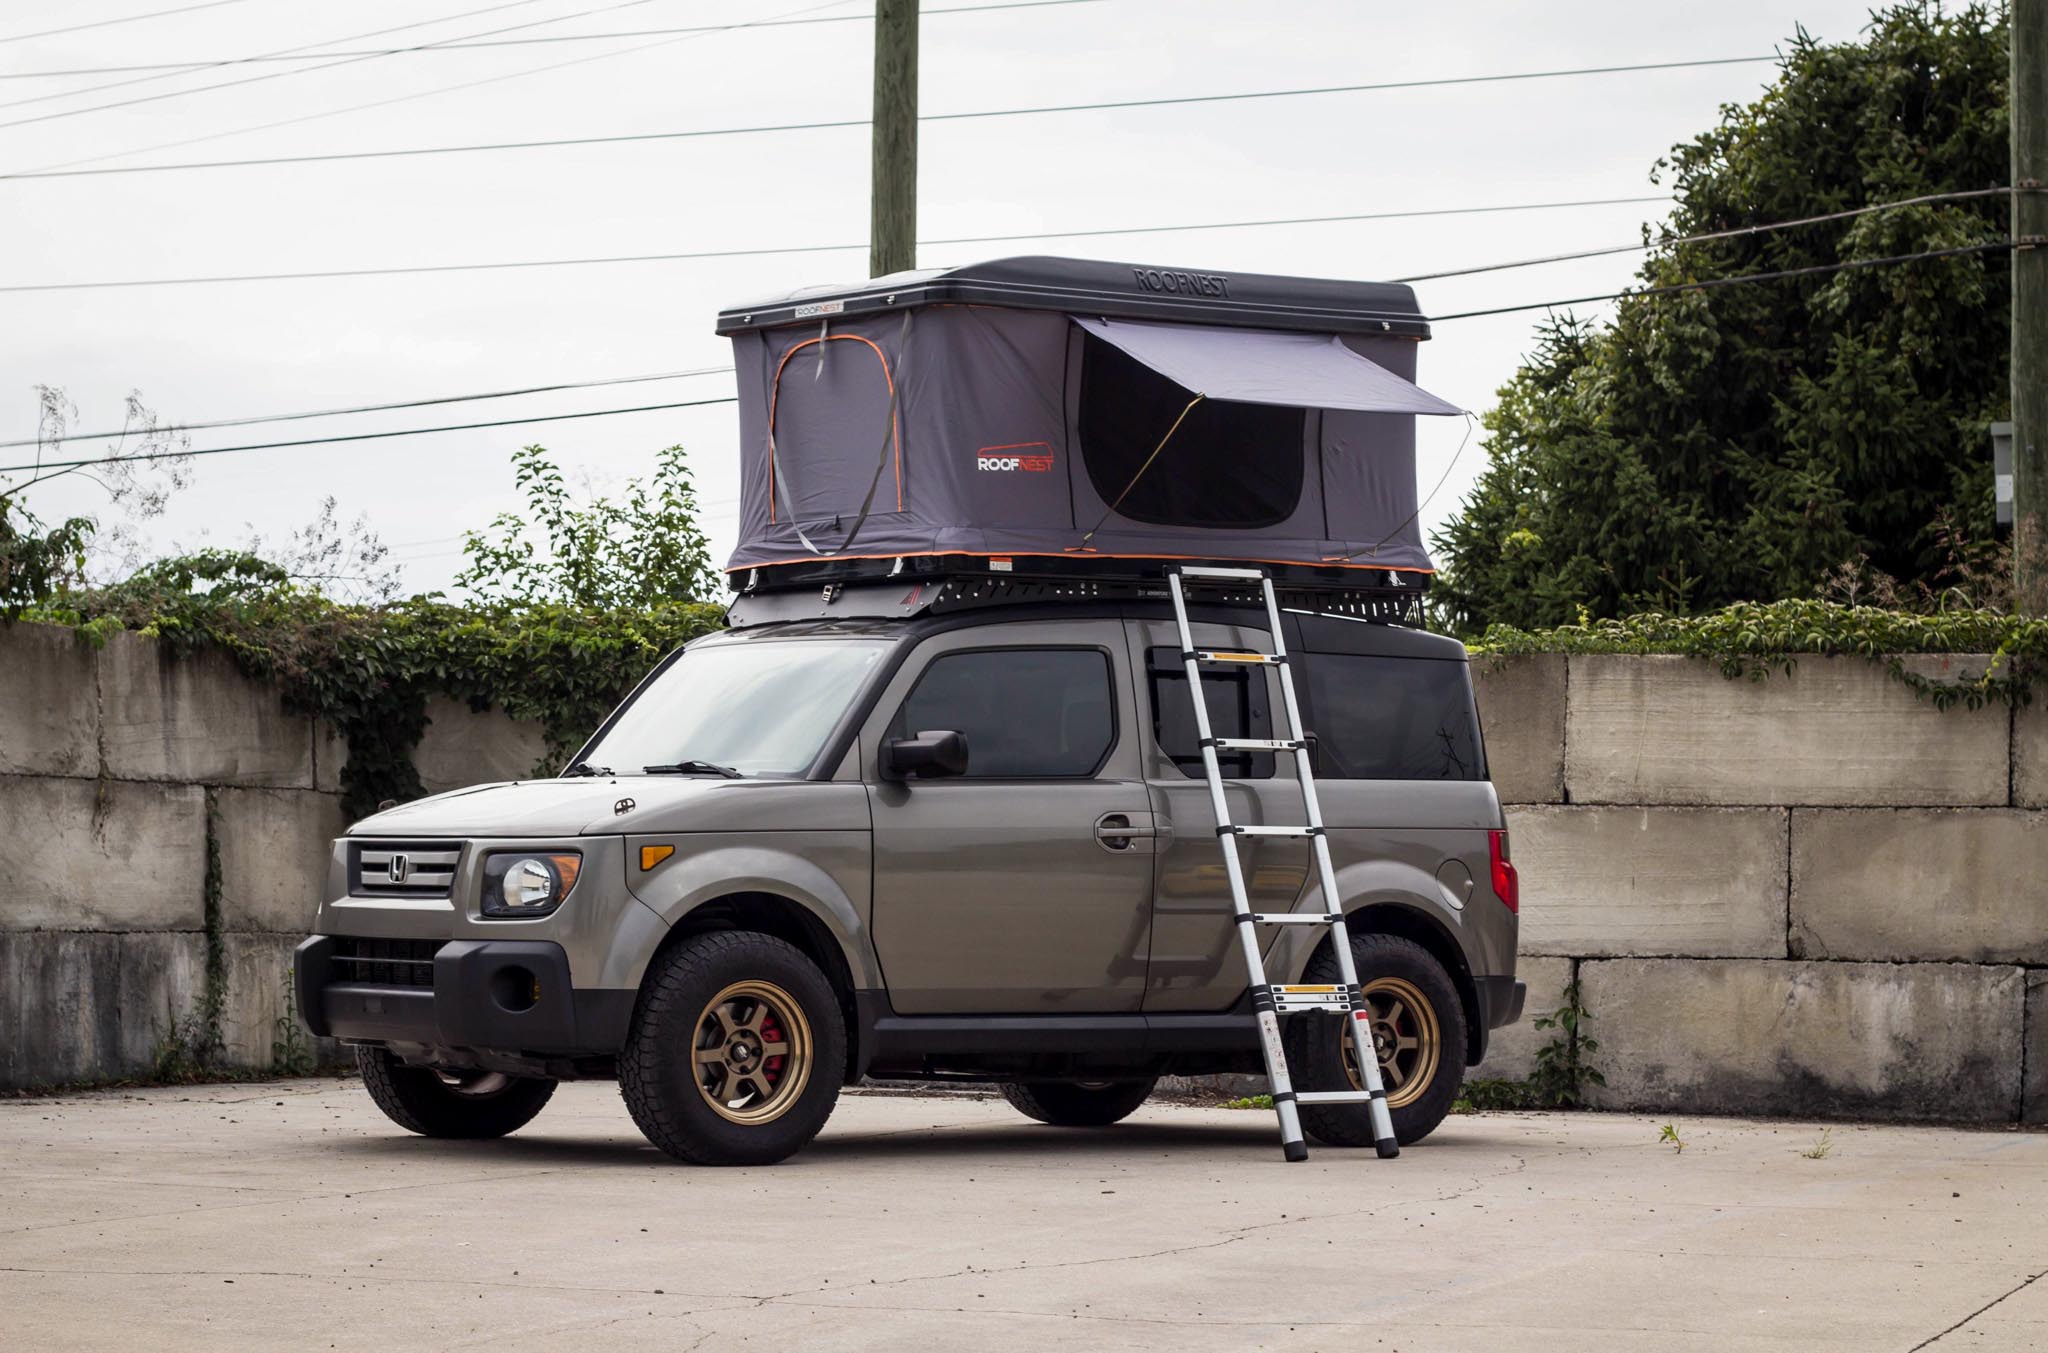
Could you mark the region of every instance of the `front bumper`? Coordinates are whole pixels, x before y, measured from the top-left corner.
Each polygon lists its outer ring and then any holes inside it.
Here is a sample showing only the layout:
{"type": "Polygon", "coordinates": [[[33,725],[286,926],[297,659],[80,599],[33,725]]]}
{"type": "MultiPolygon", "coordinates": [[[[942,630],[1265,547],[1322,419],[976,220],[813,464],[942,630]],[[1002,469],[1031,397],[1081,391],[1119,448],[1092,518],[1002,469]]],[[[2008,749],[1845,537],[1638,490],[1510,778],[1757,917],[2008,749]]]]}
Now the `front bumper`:
{"type": "Polygon", "coordinates": [[[440,945],[431,958],[431,984],[407,985],[349,980],[334,957],[345,937],[315,935],[300,943],[294,955],[295,993],[305,1021],[314,1034],[352,1041],[525,1056],[580,1057],[616,1055],[625,1040],[637,992],[631,989],[575,989],[567,955],[558,943],[528,940],[451,940],[440,945]]]}

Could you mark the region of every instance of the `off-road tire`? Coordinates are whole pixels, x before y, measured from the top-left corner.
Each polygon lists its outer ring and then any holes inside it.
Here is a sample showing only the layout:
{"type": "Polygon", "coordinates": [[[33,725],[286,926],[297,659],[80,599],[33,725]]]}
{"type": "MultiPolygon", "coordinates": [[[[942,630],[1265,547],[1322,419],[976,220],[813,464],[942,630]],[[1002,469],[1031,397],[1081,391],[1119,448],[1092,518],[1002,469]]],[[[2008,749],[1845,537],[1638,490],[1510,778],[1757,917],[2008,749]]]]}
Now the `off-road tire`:
{"type": "Polygon", "coordinates": [[[1118,1081],[1102,1085],[1053,1082],[1005,1083],[1000,1087],[1003,1097],[1021,1113],[1039,1122],[1062,1127],[1099,1127],[1111,1125],[1130,1115],[1150,1097],[1155,1084],[1154,1078],[1140,1081],[1118,1081]]]}
{"type": "Polygon", "coordinates": [[[484,1139],[500,1137],[520,1129],[538,1115],[554,1093],[557,1081],[543,1078],[506,1078],[503,1087],[487,1093],[467,1093],[451,1087],[431,1069],[406,1065],[385,1048],[360,1046],[356,1050],[357,1062],[366,1090],[383,1113],[402,1128],[424,1136],[451,1139],[484,1139]]]}
{"type": "MultiPolygon", "coordinates": [[[[1390,1111],[1396,1139],[1404,1147],[1425,1138],[1447,1115],[1461,1087],[1465,1072],[1466,1020],[1457,987],[1442,965],[1419,944],[1397,936],[1354,933],[1351,938],[1354,961],[1361,986],[1368,989],[1380,978],[1399,980],[1422,995],[1438,1029],[1439,1048],[1434,1067],[1422,1091],[1406,1104],[1393,1106],[1394,1091],[1390,1088],[1390,1111]]],[[[1342,1060],[1341,1019],[1325,1016],[1297,1016],[1289,1020],[1285,1038],[1291,1075],[1298,1090],[1346,1090],[1354,1088],[1342,1060]]],[[[1306,1133],[1330,1146],[1374,1146],[1368,1108],[1362,1104],[1302,1105],[1299,1114],[1306,1133]]],[[[1302,977],[1303,983],[1333,983],[1340,980],[1335,954],[1326,947],[1311,960],[1302,977]]]]}
{"type": "Polygon", "coordinates": [[[645,978],[618,1067],[621,1093],[635,1123],[652,1144],[681,1162],[706,1165],[766,1165],[782,1161],[807,1144],[823,1126],[836,1104],[847,1060],[847,1037],[840,1003],[828,979],[808,956],[782,939],[751,931],[718,931],[683,940],[660,957],[645,978]],[[796,1002],[810,1028],[808,1077],[787,1108],[771,1121],[743,1125],[720,1116],[699,1089],[693,1056],[699,1024],[710,1001],[734,982],[769,982],[796,1002]]]}

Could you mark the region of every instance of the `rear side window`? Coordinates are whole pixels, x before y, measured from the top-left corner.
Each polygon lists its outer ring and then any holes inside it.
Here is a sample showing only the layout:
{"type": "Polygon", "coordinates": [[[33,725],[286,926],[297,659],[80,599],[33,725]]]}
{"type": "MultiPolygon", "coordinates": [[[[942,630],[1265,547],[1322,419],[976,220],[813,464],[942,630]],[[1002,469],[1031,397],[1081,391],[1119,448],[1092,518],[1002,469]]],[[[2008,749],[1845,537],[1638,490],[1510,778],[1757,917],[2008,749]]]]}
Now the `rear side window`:
{"type": "Polygon", "coordinates": [[[899,712],[889,735],[896,738],[926,731],[954,730],[966,736],[969,763],[965,778],[1002,779],[1086,778],[1095,774],[1115,742],[1115,720],[1109,659],[1100,649],[977,649],[946,654],[932,660],[899,712]]]}
{"type": "Polygon", "coordinates": [[[1478,720],[1465,664],[1442,660],[1314,653],[1302,657],[1312,729],[1318,740],[1318,776],[1343,779],[1482,780],[1485,773],[1478,720]]]}
{"type": "MultiPolygon", "coordinates": [[[[1187,778],[1199,779],[1204,776],[1198,733],[1183,663],[1177,648],[1157,647],[1147,650],[1147,673],[1155,741],[1187,778]]],[[[1273,734],[1264,666],[1249,665],[1218,669],[1204,668],[1200,676],[1212,733],[1219,738],[1272,738],[1273,734]]],[[[1261,779],[1274,776],[1274,757],[1272,753],[1219,752],[1219,766],[1226,778],[1261,779]]]]}

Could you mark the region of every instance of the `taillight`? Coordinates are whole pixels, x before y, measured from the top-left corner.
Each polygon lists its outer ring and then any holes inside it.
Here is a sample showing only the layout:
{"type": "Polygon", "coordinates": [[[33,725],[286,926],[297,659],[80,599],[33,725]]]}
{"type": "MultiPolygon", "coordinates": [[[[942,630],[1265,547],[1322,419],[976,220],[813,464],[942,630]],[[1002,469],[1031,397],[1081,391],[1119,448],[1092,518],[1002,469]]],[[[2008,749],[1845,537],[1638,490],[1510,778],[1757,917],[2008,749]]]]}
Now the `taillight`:
{"type": "Polygon", "coordinates": [[[1518,874],[1509,856],[1508,833],[1502,829],[1488,832],[1492,886],[1495,893],[1511,912],[1519,913],[1519,891],[1518,874]]]}

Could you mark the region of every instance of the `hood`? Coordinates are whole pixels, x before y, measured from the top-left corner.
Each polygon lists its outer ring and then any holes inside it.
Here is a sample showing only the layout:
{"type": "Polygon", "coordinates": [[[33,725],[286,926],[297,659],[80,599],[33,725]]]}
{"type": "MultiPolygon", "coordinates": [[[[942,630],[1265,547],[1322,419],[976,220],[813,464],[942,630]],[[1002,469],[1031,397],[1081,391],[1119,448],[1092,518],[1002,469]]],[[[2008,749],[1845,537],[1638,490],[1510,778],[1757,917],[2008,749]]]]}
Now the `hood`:
{"type": "Polygon", "coordinates": [[[866,830],[870,825],[865,790],[860,784],[761,779],[733,780],[708,776],[624,776],[561,778],[477,785],[407,803],[365,818],[348,829],[351,836],[391,836],[511,838],[585,836],[679,831],[810,830],[866,830]],[[632,806],[620,813],[617,805],[630,799],[632,806]]]}

